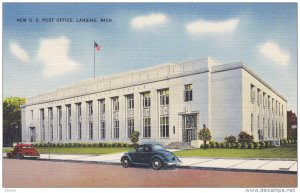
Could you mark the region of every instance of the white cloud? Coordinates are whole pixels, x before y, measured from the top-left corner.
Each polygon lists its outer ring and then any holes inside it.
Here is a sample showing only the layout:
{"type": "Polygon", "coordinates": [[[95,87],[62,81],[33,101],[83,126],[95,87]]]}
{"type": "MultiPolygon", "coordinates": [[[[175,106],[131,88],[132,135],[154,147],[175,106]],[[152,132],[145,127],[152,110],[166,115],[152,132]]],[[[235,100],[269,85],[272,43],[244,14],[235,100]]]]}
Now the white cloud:
{"type": "Polygon", "coordinates": [[[200,20],[188,23],[186,26],[187,33],[188,32],[192,34],[215,33],[220,33],[231,32],[235,31],[235,30],[239,23],[239,19],[232,19],[228,20],[215,22],[203,20],[200,20]]]}
{"type": "Polygon", "coordinates": [[[136,17],[131,20],[131,24],[133,28],[141,29],[146,28],[152,27],[163,24],[167,21],[167,16],[163,14],[159,13],[157,14],[151,14],[147,15],[139,16],[136,17]]]}
{"type": "Polygon", "coordinates": [[[260,47],[260,53],[269,59],[277,63],[282,64],[288,64],[289,60],[290,60],[290,56],[288,52],[284,51],[275,43],[271,41],[269,41],[265,43],[260,47]]]}
{"type": "Polygon", "coordinates": [[[30,60],[30,59],[26,51],[22,48],[21,48],[19,44],[13,42],[11,43],[10,44],[10,50],[14,56],[20,60],[21,61],[25,63],[25,62],[29,62],[30,60]]]}
{"type": "Polygon", "coordinates": [[[76,62],[70,58],[69,59],[68,53],[69,49],[70,41],[68,38],[64,37],[58,37],[60,38],[48,39],[42,39],[40,42],[39,51],[38,49],[37,59],[42,62],[43,66],[44,64],[43,75],[50,77],[57,76],[58,76],[69,73],[73,71],[78,70],[80,64],[76,62]]]}

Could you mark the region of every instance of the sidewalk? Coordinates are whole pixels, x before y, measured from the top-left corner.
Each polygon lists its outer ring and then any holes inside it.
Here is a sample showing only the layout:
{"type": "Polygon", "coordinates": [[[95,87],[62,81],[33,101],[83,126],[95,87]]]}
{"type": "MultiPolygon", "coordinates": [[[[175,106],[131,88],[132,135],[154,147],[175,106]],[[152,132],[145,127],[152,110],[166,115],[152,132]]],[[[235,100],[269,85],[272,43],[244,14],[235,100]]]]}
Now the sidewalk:
{"type": "MultiPolygon", "coordinates": [[[[240,159],[214,158],[184,157],[179,157],[183,163],[179,167],[183,168],[204,169],[224,170],[235,171],[265,172],[290,173],[297,174],[297,161],[293,160],[282,159],[240,159]]],[[[76,162],[96,163],[103,164],[109,164],[120,165],[120,159],[123,153],[116,153],[118,154],[94,155],[68,155],[50,154],[50,156],[47,154],[41,154],[40,159],[41,160],[63,161],[76,162]]]]}

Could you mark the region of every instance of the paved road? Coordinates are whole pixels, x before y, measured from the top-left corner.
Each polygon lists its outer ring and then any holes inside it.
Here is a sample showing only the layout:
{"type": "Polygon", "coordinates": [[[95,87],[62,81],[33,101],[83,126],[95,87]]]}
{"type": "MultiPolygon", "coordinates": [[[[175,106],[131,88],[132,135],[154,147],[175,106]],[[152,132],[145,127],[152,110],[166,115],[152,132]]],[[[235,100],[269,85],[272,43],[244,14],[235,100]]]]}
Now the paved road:
{"type": "Polygon", "coordinates": [[[84,163],[75,163],[29,160],[3,159],[3,188],[32,188],[37,187],[41,188],[58,187],[108,187],[242,187],[296,187],[297,183],[297,175],[293,174],[256,173],[252,172],[239,172],[187,169],[165,169],[157,171],[150,168],[132,167],[127,169],[117,165],[90,164],[84,163]]]}

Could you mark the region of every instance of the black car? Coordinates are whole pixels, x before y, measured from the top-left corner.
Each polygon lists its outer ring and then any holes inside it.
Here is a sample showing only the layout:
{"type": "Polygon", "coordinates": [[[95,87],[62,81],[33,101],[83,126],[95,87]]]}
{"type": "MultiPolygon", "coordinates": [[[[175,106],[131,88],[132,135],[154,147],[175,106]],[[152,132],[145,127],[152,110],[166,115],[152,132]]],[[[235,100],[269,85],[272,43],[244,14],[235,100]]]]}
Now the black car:
{"type": "Polygon", "coordinates": [[[131,165],[151,165],[153,169],[158,170],[163,166],[174,166],[179,165],[182,163],[177,156],[173,154],[173,153],[166,150],[162,145],[158,144],[142,144],[137,147],[135,151],[129,152],[124,154],[121,159],[122,166],[125,168],[129,167],[131,165]]]}

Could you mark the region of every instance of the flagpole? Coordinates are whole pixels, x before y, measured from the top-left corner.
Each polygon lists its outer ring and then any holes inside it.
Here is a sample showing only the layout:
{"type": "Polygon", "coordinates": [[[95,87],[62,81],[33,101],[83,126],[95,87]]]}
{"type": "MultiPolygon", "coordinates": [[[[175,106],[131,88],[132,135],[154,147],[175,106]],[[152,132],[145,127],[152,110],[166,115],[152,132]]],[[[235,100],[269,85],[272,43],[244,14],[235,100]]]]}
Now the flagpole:
{"type": "Polygon", "coordinates": [[[95,78],[95,39],[94,41],[93,47],[94,53],[94,80],[95,78]]]}

